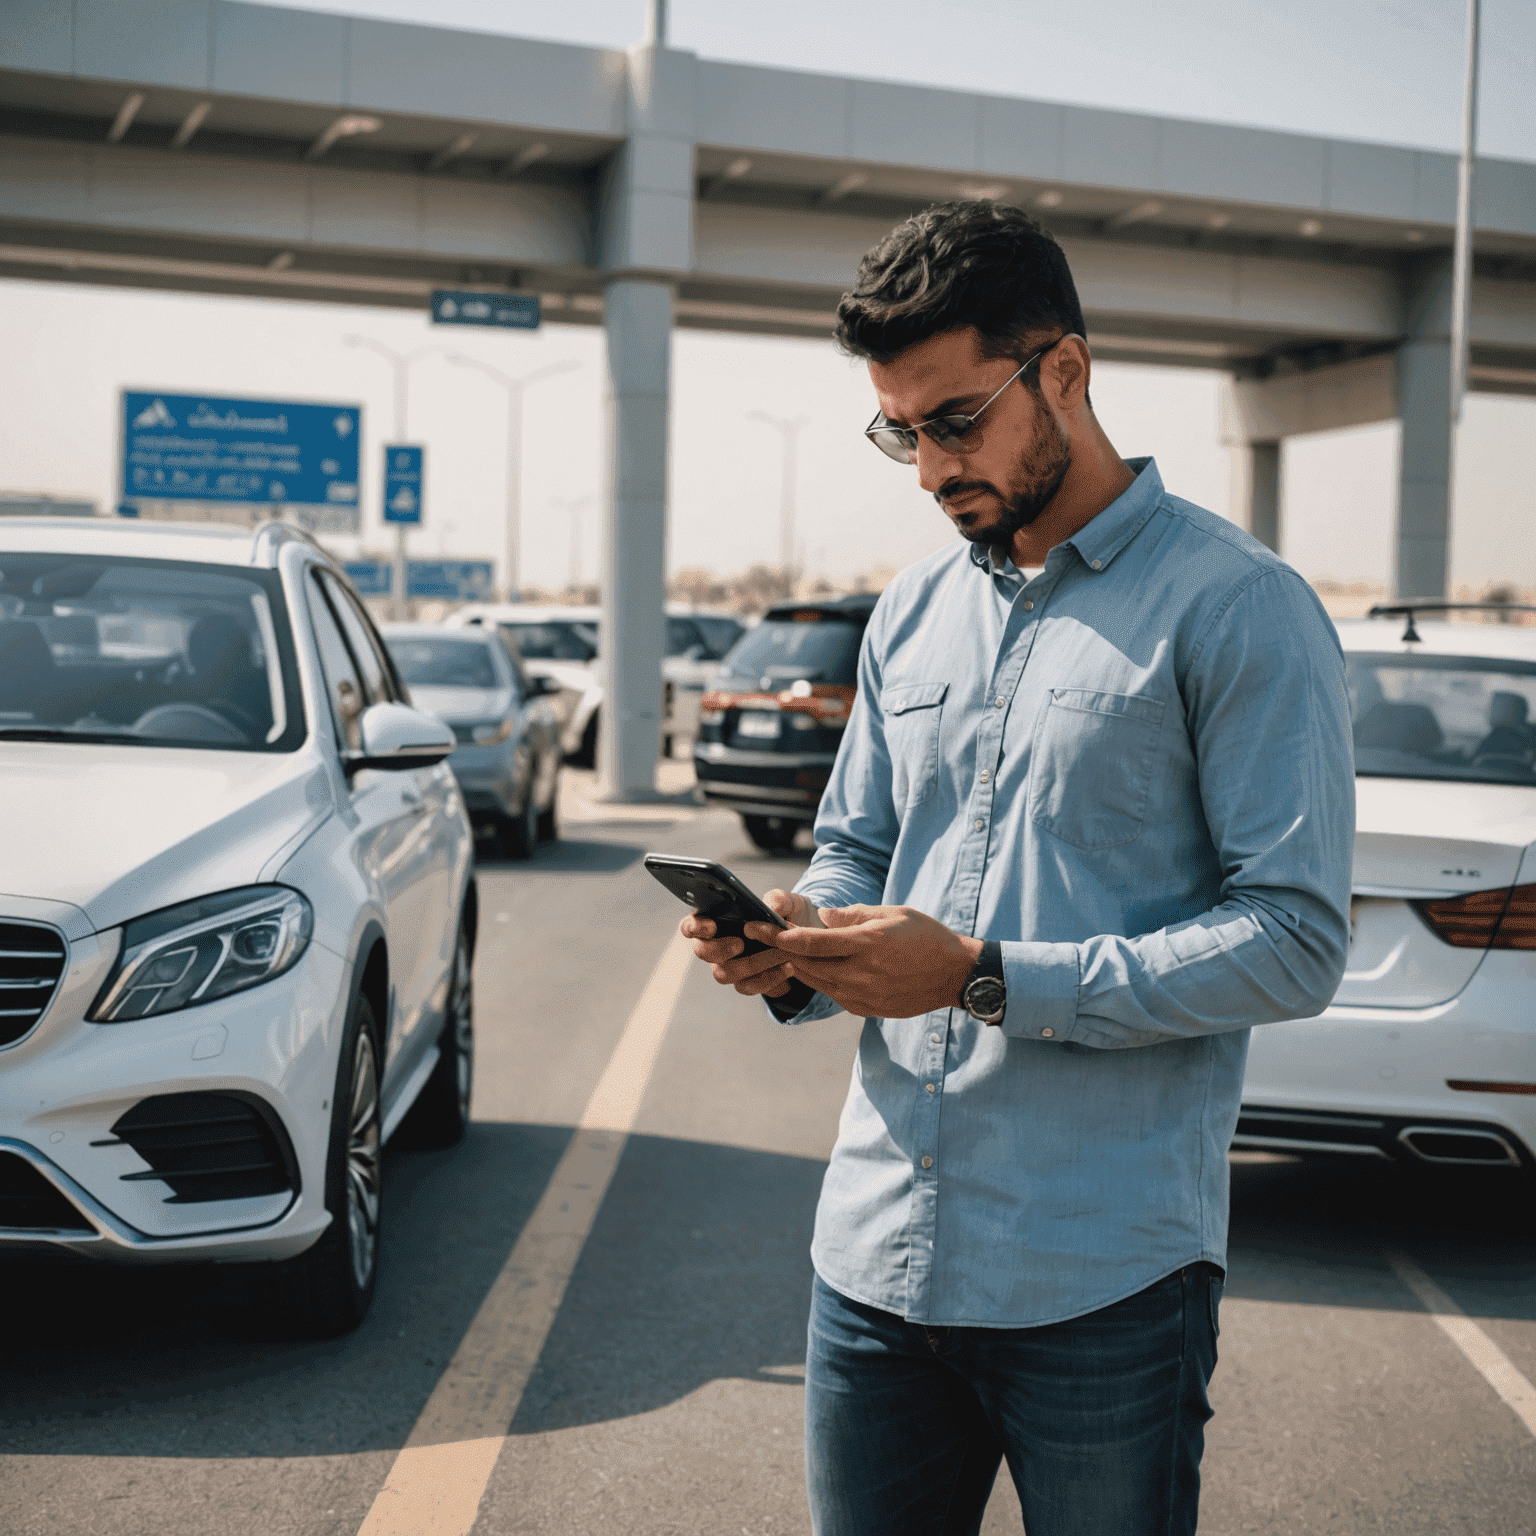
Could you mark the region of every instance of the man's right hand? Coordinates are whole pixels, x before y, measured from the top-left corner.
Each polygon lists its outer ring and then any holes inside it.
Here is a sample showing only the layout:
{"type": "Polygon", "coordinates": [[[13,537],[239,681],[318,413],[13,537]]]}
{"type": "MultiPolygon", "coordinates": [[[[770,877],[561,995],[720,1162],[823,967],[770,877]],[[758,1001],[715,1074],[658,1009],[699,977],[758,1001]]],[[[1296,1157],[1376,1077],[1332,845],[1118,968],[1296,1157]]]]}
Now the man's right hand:
{"type": "MultiPolygon", "coordinates": [[[[717,937],[715,922],[694,912],[680,923],[681,934],[692,941],[695,954],[711,966],[717,983],[733,986],[742,995],[782,996],[789,988],[790,981],[783,955],[771,949],[744,956],[745,940],[735,937],[717,937]]],[[[775,888],[764,894],[764,901],[793,927],[825,928],[817,907],[809,898],[775,888]]]]}

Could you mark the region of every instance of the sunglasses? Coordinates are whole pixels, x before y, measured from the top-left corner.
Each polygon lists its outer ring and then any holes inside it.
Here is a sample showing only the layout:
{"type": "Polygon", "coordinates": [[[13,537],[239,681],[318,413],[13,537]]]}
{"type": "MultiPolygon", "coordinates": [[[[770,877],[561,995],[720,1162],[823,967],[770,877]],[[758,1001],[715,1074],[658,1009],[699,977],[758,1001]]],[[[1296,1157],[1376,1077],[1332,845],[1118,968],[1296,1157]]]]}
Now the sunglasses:
{"type": "Polygon", "coordinates": [[[1067,333],[1033,355],[987,400],[972,414],[948,414],[908,427],[893,425],[879,411],[864,432],[886,456],[900,463],[915,464],[919,432],[925,434],[942,449],[952,453],[965,452],[965,440],[974,429],[983,413],[1008,387],[1049,351],[1075,333],[1067,333]]]}

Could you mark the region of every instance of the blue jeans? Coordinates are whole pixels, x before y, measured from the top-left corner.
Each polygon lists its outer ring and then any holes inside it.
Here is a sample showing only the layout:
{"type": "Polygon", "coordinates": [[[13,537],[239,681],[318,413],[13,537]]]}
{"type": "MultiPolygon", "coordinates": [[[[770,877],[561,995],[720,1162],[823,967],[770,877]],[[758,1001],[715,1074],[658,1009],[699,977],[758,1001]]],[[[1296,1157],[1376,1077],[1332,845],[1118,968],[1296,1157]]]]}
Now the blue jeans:
{"type": "Polygon", "coordinates": [[[806,1448],[810,1503],[815,1536],[973,1536],[980,1525],[1001,1459],[1006,1456],[1030,1536],[1191,1536],[1196,1530],[1208,1383],[1215,1365],[1221,1271],[1197,1263],[1120,1302],[1066,1322],[1033,1328],[929,1327],[847,1298],[815,1278],[808,1340],[806,1448]]]}

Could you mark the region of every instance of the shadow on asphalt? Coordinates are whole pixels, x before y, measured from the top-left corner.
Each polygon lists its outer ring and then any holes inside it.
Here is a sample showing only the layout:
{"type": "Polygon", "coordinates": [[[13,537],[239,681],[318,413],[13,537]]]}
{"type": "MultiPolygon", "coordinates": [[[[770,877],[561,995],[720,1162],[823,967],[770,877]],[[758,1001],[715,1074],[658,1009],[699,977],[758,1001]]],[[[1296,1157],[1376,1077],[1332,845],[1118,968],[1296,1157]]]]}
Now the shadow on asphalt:
{"type": "MultiPolygon", "coordinates": [[[[310,1456],[399,1448],[537,1202],[570,1138],[568,1128],[476,1122],[463,1147],[448,1153],[388,1152],[386,1159],[387,1226],[378,1293],[370,1319],[351,1337],[312,1344],[258,1340],[228,1308],[227,1292],[212,1267],[127,1268],[26,1257],[6,1258],[7,1294],[26,1299],[26,1327],[9,1329],[0,1374],[0,1437],[10,1454],[203,1457],[310,1456]]],[[[631,1140],[517,1419],[516,1432],[627,1416],[674,1400],[719,1377],[773,1380],[763,1369],[802,1361],[811,1271],[806,1254],[823,1165],[819,1161],[638,1136],[631,1140]]]]}
{"type": "Polygon", "coordinates": [[[540,845],[531,860],[523,861],[497,857],[485,851],[476,851],[476,869],[532,873],[540,875],[577,874],[611,874],[624,870],[643,857],[644,849],[631,843],[573,838],[563,838],[555,842],[540,845]]]}
{"type": "Polygon", "coordinates": [[[1325,1158],[1248,1161],[1239,1156],[1232,1166],[1232,1208],[1227,1295],[1249,1299],[1415,1311],[1420,1305],[1391,1275],[1385,1255],[1401,1250],[1426,1270],[1473,1316],[1536,1319],[1536,1178],[1515,1170],[1436,1171],[1325,1158]]]}

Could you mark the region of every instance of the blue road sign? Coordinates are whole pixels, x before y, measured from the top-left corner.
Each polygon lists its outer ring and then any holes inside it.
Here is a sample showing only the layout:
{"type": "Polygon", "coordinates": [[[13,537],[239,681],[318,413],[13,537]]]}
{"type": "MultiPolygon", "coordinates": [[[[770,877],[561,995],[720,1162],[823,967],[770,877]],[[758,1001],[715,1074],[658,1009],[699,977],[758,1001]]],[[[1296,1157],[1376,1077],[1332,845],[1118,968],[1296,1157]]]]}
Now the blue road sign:
{"type": "Polygon", "coordinates": [[[362,560],[344,562],[344,570],[361,596],[388,596],[392,590],[392,563],[384,560],[362,560]]]}
{"type": "Polygon", "coordinates": [[[122,498],[256,504],[327,505],[355,515],[358,504],[361,410],[358,406],[235,399],[215,396],[123,391],[122,498]]]}
{"type": "Polygon", "coordinates": [[[519,295],[453,290],[434,290],[431,297],[431,315],[434,323],[503,328],[537,329],[540,324],[540,302],[537,295],[519,295]]]}
{"type": "Polygon", "coordinates": [[[417,525],[422,523],[423,482],[423,448],[418,445],[386,445],[383,451],[385,468],[383,510],[384,522],[417,525]]]}
{"type": "Polygon", "coordinates": [[[426,561],[412,560],[407,562],[406,592],[411,597],[487,601],[494,595],[494,564],[490,561],[426,561]]]}

